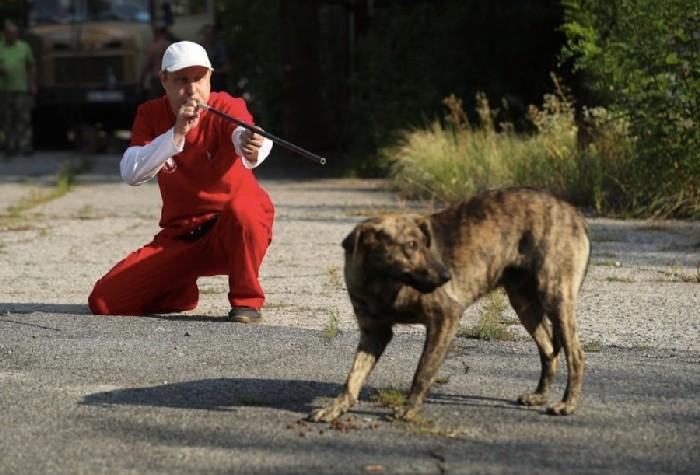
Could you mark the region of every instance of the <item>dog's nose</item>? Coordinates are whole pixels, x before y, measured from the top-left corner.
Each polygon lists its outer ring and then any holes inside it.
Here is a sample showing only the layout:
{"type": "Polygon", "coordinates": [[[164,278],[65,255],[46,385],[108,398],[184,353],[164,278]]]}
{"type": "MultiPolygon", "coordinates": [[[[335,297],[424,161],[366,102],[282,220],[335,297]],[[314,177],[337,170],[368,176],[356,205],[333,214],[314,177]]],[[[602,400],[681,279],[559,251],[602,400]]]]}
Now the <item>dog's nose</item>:
{"type": "Polygon", "coordinates": [[[451,280],[452,276],[449,270],[445,269],[440,272],[439,277],[440,279],[443,283],[448,281],[451,280]]]}

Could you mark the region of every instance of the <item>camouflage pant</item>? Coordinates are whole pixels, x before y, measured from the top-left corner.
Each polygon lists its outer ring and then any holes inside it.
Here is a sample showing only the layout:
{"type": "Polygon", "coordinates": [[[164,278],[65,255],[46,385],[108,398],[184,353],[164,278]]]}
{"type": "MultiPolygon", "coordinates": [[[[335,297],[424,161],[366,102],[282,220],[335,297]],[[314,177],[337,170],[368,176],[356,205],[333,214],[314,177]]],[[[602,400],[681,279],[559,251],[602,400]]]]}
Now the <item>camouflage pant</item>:
{"type": "Polygon", "coordinates": [[[34,105],[34,99],[32,95],[24,93],[12,93],[2,92],[0,95],[0,108],[3,142],[6,153],[10,154],[31,152],[33,136],[32,131],[31,112],[34,105]]]}

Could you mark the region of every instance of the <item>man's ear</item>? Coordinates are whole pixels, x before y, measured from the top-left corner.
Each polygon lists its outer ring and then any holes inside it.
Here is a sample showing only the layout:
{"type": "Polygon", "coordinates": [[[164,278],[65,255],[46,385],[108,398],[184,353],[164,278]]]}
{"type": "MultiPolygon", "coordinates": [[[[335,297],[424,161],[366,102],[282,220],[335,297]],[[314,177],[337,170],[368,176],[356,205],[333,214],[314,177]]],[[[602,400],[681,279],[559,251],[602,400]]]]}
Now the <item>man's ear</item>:
{"type": "Polygon", "coordinates": [[[426,240],[426,247],[430,248],[432,241],[432,228],[429,221],[426,217],[422,216],[417,216],[415,219],[417,225],[422,232],[425,236],[426,240]]]}

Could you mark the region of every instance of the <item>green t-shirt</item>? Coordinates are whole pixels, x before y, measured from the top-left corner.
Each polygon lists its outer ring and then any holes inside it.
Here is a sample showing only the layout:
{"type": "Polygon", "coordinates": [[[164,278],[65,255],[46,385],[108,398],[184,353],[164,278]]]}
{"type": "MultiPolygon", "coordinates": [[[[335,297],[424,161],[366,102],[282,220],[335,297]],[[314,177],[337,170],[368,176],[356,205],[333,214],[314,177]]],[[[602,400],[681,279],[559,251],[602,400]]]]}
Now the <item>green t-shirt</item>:
{"type": "Polygon", "coordinates": [[[4,70],[4,74],[0,74],[0,91],[7,92],[28,92],[29,88],[27,73],[27,64],[34,64],[34,57],[30,46],[24,41],[17,39],[11,47],[7,45],[4,40],[0,41],[0,66],[4,70]]]}

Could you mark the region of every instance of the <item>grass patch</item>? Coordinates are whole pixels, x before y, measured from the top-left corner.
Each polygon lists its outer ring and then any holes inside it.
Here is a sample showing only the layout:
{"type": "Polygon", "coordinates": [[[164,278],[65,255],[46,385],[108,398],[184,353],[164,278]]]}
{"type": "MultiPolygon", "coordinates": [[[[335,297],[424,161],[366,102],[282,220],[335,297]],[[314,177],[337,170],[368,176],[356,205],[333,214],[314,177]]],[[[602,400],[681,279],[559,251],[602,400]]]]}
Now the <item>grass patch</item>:
{"type": "Polygon", "coordinates": [[[449,383],[449,376],[439,376],[441,377],[436,377],[434,381],[434,384],[439,385],[445,385],[449,383]]]}
{"type": "Polygon", "coordinates": [[[463,327],[458,331],[458,336],[466,338],[486,340],[509,341],[518,339],[507,327],[514,322],[503,319],[503,313],[506,308],[506,303],[503,291],[497,290],[487,295],[484,308],[477,324],[470,327],[463,327]]]}
{"type": "Polygon", "coordinates": [[[650,345],[646,344],[635,344],[631,347],[633,350],[640,351],[648,351],[654,349],[654,347],[650,345]]]}
{"type": "Polygon", "coordinates": [[[220,289],[221,288],[211,287],[204,287],[199,289],[200,296],[201,295],[208,295],[221,294],[222,292],[226,292],[220,289]]]}
{"type": "Polygon", "coordinates": [[[596,340],[592,340],[583,344],[583,350],[588,353],[596,353],[601,352],[602,348],[602,345],[600,341],[596,340]]]}
{"type": "Polygon", "coordinates": [[[68,160],[63,163],[56,176],[56,184],[46,189],[33,190],[26,196],[7,208],[7,216],[0,220],[0,227],[6,228],[19,221],[25,212],[51,201],[61,197],[70,191],[78,174],[83,173],[91,169],[93,165],[92,161],[84,157],[77,160],[68,160]]]}
{"type": "Polygon", "coordinates": [[[665,278],[659,280],[660,282],[683,283],[700,283],[700,263],[697,264],[696,270],[694,274],[690,273],[690,274],[684,272],[679,269],[673,268],[667,271],[661,271],[665,278]]]}
{"type": "Polygon", "coordinates": [[[470,123],[461,99],[451,96],[442,100],[447,110],[443,120],[434,122],[423,128],[403,131],[396,144],[380,150],[380,157],[388,166],[393,183],[404,196],[450,202],[466,198],[486,189],[510,186],[528,186],[545,189],[574,203],[592,207],[599,213],[615,208],[621,208],[620,201],[627,198],[623,191],[625,172],[633,159],[634,139],[629,133],[629,122],[623,117],[617,116],[602,108],[584,109],[581,114],[583,122],[596,132],[590,135],[591,142],[582,147],[578,140],[579,128],[571,95],[554,76],[554,93],[545,95],[541,106],[531,105],[528,110],[529,133],[519,133],[511,122],[498,122],[499,117],[508,116],[508,105],[504,103],[499,115],[482,92],[476,98],[477,125],[470,123]]]}
{"type": "MultiPolygon", "coordinates": [[[[542,105],[529,105],[526,124],[507,122],[513,115],[506,101],[493,109],[484,93],[477,93],[475,110],[478,121],[471,120],[463,109],[463,100],[452,95],[443,100],[446,110],[443,117],[421,127],[400,131],[394,143],[379,150],[380,163],[389,171],[391,182],[404,196],[446,202],[461,200],[487,189],[514,186],[527,186],[544,189],[580,207],[592,208],[599,215],[623,217],[647,217],[656,220],[669,217],[694,218],[700,216],[700,193],[697,167],[680,161],[675,153],[680,143],[661,143],[652,151],[641,144],[661,137],[640,135],[639,116],[601,107],[575,107],[575,99],[557,78],[553,77],[553,93],[544,95],[542,105]],[[657,163],[649,160],[650,154],[668,155],[662,149],[674,153],[657,163]]],[[[641,229],[667,231],[668,225],[651,222],[641,229]]]]}
{"type": "Polygon", "coordinates": [[[329,312],[328,319],[326,324],[324,328],[323,335],[326,339],[331,339],[335,338],[338,334],[338,329],[337,322],[338,312],[337,308],[332,308],[329,312]]]}
{"type": "Polygon", "coordinates": [[[26,196],[7,208],[7,213],[10,218],[19,218],[25,212],[31,209],[51,201],[64,195],[70,190],[70,186],[69,182],[64,180],[59,182],[56,186],[45,190],[33,190],[26,196]]]}
{"type": "Polygon", "coordinates": [[[395,409],[404,406],[407,400],[407,397],[405,392],[395,388],[384,388],[376,390],[372,397],[372,400],[384,407],[395,409]]]}
{"type": "Polygon", "coordinates": [[[633,283],[637,282],[634,279],[626,277],[613,276],[609,276],[605,278],[607,282],[628,283],[633,283]]]}
{"type": "Polygon", "coordinates": [[[343,282],[342,273],[340,267],[335,265],[332,265],[327,268],[327,273],[330,284],[334,289],[338,290],[342,290],[343,286],[343,282]]]}
{"type": "Polygon", "coordinates": [[[94,218],[94,209],[92,205],[86,204],[77,212],[77,218],[81,220],[88,220],[94,218]]]}
{"type": "Polygon", "coordinates": [[[620,267],[621,265],[622,264],[618,261],[614,260],[609,260],[605,259],[607,260],[596,260],[592,262],[593,267],[594,266],[605,267],[620,267]]]}

